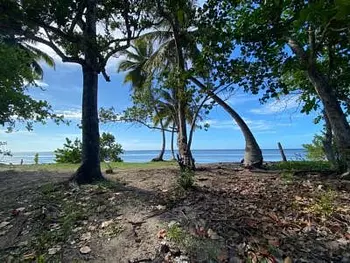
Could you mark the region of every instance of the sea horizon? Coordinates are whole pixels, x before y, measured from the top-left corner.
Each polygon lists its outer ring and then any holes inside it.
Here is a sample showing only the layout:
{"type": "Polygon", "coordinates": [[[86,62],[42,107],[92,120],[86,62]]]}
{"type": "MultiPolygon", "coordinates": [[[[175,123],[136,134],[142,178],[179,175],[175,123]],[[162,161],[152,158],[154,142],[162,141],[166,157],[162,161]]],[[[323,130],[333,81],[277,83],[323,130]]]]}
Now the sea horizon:
{"type": "MultiPolygon", "coordinates": [[[[244,155],[244,149],[193,149],[192,152],[196,163],[206,163],[229,162],[238,162],[242,160],[244,155]]],[[[22,159],[24,164],[34,164],[34,156],[37,152],[39,155],[39,163],[44,164],[51,163],[55,163],[55,156],[54,151],[23,151],[19,152],[12,152],[12,156],[5,157],[0,159],[0,163],[11,164],[20,164],[22,159]]],[[[126,150],[121,156],[124,162],[148,162],[150,161],[159,154],[159,150],[126,150]]],[[[305,150],[301,148],[288,148],[284,149],[287,159],[292,160],[300,160],[305,158],[305,150]]],[[[278,149],[262,149],[264,161],[278,161],[282,160],[280,153],[278,149]]],[[[166,150],[164,156],[164,160],[170,160],[172,157],[171,150],[166,150]]]]}

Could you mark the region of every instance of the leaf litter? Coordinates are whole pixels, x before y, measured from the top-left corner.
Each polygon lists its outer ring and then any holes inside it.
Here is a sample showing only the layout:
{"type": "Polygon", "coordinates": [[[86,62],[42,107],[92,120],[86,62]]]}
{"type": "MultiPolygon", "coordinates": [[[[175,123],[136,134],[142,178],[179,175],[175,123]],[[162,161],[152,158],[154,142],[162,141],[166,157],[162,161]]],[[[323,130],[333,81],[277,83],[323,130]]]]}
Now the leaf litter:
{"type": "Polygon", "coordinates": [[[194,189],[186,192],[177,191],[175,186],[177,171],[161,169],[137,171],[126,171],[113,175],[113,179],[123,181],[122,185],[94,185],[77,188],[68,186],[59,182],[65,181],[68,175],[58,175],[56,182],[57,174],[15,174],[20,179],[29,181],[25,190],[31,207],[19,203],[17,198],[23,189],[15,188],[19,181],[15,181],[6,174],[0,173],[1,178],[12,184],[13,198],[9,198],[1,204],[0,225],[3,232],[0,238],[0,260],[7,262],[9,255],[16,259],[35,260],[43,256],[46,260],[62,259],[66,262],[75,260],[99,262],[100,259],[126,259],[130,262],[239,262],[247,260],[254,262],[350,262],[350,195],[346,183],[330,178],[312,175],[297,176],[287,183],[278,173],[262,173],[240,169],[229,165],[208,165],[196,173],[196,184],[194,189]],[[17,234],[13,245],[7,248],[1,240],[8,239],[12,231],[17,234]],[[17,219],[25,215],[25,223],[19,223],[17,219]]]}

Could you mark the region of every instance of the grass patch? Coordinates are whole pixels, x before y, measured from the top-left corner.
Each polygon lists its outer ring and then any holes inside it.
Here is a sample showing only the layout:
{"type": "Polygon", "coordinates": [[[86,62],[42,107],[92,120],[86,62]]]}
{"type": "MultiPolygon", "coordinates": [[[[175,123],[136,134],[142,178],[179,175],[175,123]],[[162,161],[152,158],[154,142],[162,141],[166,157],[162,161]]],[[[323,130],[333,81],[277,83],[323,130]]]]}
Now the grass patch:
{"type": "Polygon", "coordinates": [[[326,161],[290,161],[286,162],[275,162],[270,164],[269,169],[273,170],[292,171],[320,171],[318,172],[327,171],[332,171],[331,163],[326,161]]]}
{"type": "Polygon", "coordinates": [[[311,205],[310,210],[312,212],[318,215],[325,217],[332,215],[335,210],[335,206],[334,203],[336,196],[336,192],[332,190],[329,190],[319,195],[315,202],[311,205]]]}
{"type": "MultiPolygon", "coordinates": [[[[53,163],[51,164],[42,164],[34,165],[36,164],[28,165],[2,165],[0,168],[2,170],[7,170],[12,169],[10,170],[25,171],[43,171],[66,172],[73,172],[77,170],[80,164],[58,163],[53,163]]],[[[103,172],[111,168],[116,171],[120,170],[137,169],[157,169],[173,167],[177,167],[177,163],[173,161],[166,161],[162,162],[147,162],[143,163],[121,162],[101,163],[101,168],[103,172]]]]}
{"type": "Polygon", "coordinates": [[[293,182],[294,178],[293,173],[288,171],[285,171],[281,173],[281,179],[285,184],[289,184],[293,182]]]}
{"type": "Polygon", "coordinates": [[[178,224],[172,224],[168,229],[167,234],[168,238],[178,246],[192,257],[201,262],[217,262],[219,256],[221,251],[221,245],[218,241],[203,237],[195,236],[188,233],[178,224]]]}
{"type": "Polygon", "coordinates": [[[193,171],[189,169],[182,169],[184,170],[180,170],[180,174],[177,180],[178,185],[185,190],[187,190],[193,187],[194,183],[194,178],[195,174],[194,171],[193,171]]]}

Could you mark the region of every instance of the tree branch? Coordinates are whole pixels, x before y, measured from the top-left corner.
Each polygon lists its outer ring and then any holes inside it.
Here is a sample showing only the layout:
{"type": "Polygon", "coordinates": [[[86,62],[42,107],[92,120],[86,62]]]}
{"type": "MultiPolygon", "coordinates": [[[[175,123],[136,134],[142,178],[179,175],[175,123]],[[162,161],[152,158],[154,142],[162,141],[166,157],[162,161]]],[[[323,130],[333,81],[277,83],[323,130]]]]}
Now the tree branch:
{"type": "Polygon", "coordinates": [[[308,58],[306,53],[299,43],[295,40],[291,38],[288,38],[287,40],[287,44],[291,49],[296,56],[304,63],[307,65],[308,65],[308,58]]]}
{"type": "Polygon", "coordinates": [[[83,65],[85,61],[78,57],[69,57],[64,54],[53,42],[46,40],[34,35],[31,35],[25,34],[26,36],[36,42],[42,43],[53,49],[61,58],[63,62],[77,63],[78,64],[83,65]]]}

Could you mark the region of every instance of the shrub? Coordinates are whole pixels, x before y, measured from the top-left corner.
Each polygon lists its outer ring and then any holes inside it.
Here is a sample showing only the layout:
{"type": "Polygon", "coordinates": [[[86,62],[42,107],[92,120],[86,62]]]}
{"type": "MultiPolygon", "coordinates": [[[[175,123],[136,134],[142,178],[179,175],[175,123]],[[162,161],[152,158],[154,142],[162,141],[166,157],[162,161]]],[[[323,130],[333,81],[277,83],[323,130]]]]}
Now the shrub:
{"type": "Polygon", "coordinates": [[[102,133],[102,135],[100,139],[100,160],[103,161],[122,162],[122,160],[119,156],[124,152],[121,145],[115,142],[115,138],[112,134],[108,133],[102,133]]]}
{"type": "Polygon", "coordinates": [[[39,155],[37,152],[34,156],[34,163],[37,165],[39,162],[39,155]]]}
{"type": "MultiPolygon", "coordinates": [[[[119,155],[124,152],[121,145],[115,142],[115,137],[111,134],[107,133],[103,133],[100,139],[100,161],[104,161],[123,162],[119,155]]],[[[74,142],[67,138],[63,148],[55,150],[56,160],[57,163],[80,163],[82,159],[81,160],[82,152],[82,143],[77,137],[74,142]]]]}
{"type": "Polygon", "coordinates": [[[55,150],[55,157],[56,155],[55,161],[58,163],[79,163],[81,162],[82,154],[82,145],[81,141],[77,138],[73,141],[67,138],[66,139],[66,143],[64,143],[63,149],[59,149],[55,150]]]}
{"type": "Polygon", "coordinates": [[[178,179],[178,183],[182,188],[186,190],[192,188],[194,184],[194,171],[184,168],[186,169],[181,169],[180,173],[180,177],[178,179]]]}
{"type": "Polygon", "coordinates": [[[308,160],[315,161],[323,161],[327,160],[325,152],[324,153],[323,142],[322,144],[323,137],[319,135],[315,135],[313,139],[311,144],[304,144],[302,145],[303,147],[306,151],[306,157],[308,160]]]}

